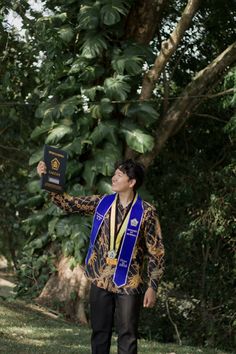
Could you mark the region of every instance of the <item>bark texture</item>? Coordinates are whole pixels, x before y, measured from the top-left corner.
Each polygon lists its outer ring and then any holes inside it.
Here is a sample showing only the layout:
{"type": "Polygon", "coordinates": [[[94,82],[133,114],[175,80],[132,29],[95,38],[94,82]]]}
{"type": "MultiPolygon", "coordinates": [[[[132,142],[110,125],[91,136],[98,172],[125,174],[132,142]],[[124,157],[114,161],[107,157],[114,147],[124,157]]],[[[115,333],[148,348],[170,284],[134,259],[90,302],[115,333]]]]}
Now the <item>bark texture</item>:
{"type": "Polygon", "coordinates": [[[158,25],[160,23],[163,9],[168,4],[169,0],[139,0],[135,2],[135,3],[129,14],[126,24],[126,37],[131,38],[140,43],[144,44],[148,44],[153,38],[158,25]]]}
{"type": "Polygon", "coordinates": [[[58,304],[60,304],[59,310],[62,310],[65,314],[67,318],[77,321],[83,324],[87,324],[88,320],[86,314],[85,308],[88,301],[89,282],[85,276],[83,268],[78,264],[73,270],[70,269],[69,262],[70,258],[62,257],[59,262],[57,268],[58,272],[51,276],[46,284],[39,297],[35,301],[41,305],[47,306],[53,308],[57,307],[58,304]]]}
{"type": "Polygon", "coordinates": [[[235,42],[230,46],[216,58],[205,68],[199,72],[184,90],[180,98],[175,101],[167,113],[163,118],[158,127],[156,133],[156,142],[155,147],[151,153],[141,156],[140,159],[146,167],[150,165],[154,159],[159,153],[168,139],[172,135],[181,128],[187,119],[194,111],[201,101],[205,99],[203,96],[213,88],[217,84],[219,80],[236,62],[236,42],[235,42]]]}

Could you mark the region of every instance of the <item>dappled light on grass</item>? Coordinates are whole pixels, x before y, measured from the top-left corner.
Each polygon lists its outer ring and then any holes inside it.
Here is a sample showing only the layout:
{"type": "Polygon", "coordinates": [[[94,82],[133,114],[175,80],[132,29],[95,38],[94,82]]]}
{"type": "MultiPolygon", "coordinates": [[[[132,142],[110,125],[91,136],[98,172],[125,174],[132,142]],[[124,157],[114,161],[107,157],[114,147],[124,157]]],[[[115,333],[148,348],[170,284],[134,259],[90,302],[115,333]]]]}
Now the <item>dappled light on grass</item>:
{"type": "Polygon", "coordinates": [[[90,334],[88,328],[68,323],[60,319],[52,319],[37,310],[35,305],[35,309],[29,308],[19,301],[9,302],[4,301],[0,303],[1,333],[0,345],[1,353],[25,353],[29,354],[34,353],[77,353],[86,354],[90,353],[90,334]]]}
{"type": "MultiPolygon", "coordinates": [[[[90,331],[89,327],[74,324],[67,322],[61,318],[51,318],[52,314],[47,309],[39,308],[33,304],[28,304],[22,301],[13,299],[0,301],[0,353],[5,354],[66,354],[91,354],[90,343],[90,331]]],[[[227,354],[224,352],[211,349],[202,349],[194,347],[180,346],[173,344],[162,344],[154,341],[139,339],[139,354],[201,354],[227,354]]],[[[112,339],[111,354],[117,354],[117,337],[115,334],[112,339]]]]}

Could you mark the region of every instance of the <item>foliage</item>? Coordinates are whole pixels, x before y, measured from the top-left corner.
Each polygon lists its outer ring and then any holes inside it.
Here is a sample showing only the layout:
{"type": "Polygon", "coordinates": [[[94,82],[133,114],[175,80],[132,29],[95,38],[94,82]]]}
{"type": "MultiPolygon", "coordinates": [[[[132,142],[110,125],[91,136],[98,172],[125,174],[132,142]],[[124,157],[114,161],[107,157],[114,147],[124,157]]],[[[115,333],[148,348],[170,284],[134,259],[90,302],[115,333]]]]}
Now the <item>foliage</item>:
{"type": "Polygon", "coordinates": [[[158,202],[158,209],[160,214],[166,250],[166,265],[165,280],[160,289],[158,308],[150,315],[153,320],[155,312],[156,316],[155,328],[159,331],[153,331],[152,336],[159,340],[178,340],[176,331],[173,323],[177,326],[181,340],[185,344],[189,343],[189,334],[191,333],[191,341],[213,346],[225,346],[233,348],[235,344],[235,297],[234,282],[236,269],[235,264],[235,193],[236,189],[235,180],[235,146],[227,127],[232,124],[230,118],[234,111],[234,107],[226,107],[226,100],[221,100],[217,106],[213,100],[211,107],[211,116],[223,116],[228,123],[224,126],[224,121],[219,119],[217,123],[213,120],[202,121],[196,116],[191,119],[186,129],[174,139],[157,160],[154,167],[150,170],[148,178],[150,191],[158,202]],[[166,304],[169,304],[171,320],[167,314],[166,304]],[[156,178],[157,173],[159,175],[158,184],[156,178]]]}
{"type": "MultiPolygon", "coordinates": [[[[21,228],[21,221],[26,215],[26,209],[17,207],[19,202],[28,199],[25,187],[28,177],[28,159],[32,150],[32,144],[29,143],[29,135],[31,131],[36,125],[33,119],[33,110],[32,101],[37,102],[36,98],[32,90],[36,83],[37,77],[37,70],[32,64],[34,60],[34,49],[21,38],[17,36],[17,32],[1,22],[0,27],[1,45],[0,43],[1,55],[0,92],[0,135],[1,139],[0,148],[0,211],[1,217],[0,244],[1,252],[4,252],[10,264],[16,266],[18,253],[25,241],[25,235],[21,228]]],[[[9,5],[1,7],[1,19],[5,18],[9,11],[9,5]]],[[[35,203],[38,207],[41,205],[42,199],[37,197],[35,203]]]]}

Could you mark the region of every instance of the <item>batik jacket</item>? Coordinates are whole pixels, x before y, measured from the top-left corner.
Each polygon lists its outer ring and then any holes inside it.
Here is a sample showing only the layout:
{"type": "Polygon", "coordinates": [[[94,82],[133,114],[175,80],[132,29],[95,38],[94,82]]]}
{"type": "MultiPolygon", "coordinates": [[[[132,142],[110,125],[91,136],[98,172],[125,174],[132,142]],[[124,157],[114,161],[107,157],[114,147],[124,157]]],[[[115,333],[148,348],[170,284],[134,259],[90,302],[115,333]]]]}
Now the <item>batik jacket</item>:
{"type": "MultiPolygon", "coordinates": [[[[88,279],[97,286],[112,292],[128,294],[137,294],[144,293],[147,287],[151,287],[156,290],[163,273],[164,253],[160,225],[155,208],[147,202],[143,201],[144,212],[136,245],[132,257],[126,285],[119,288],[113,283],[113,277],[116,265],[107,265],[106,260],[109,249],[110,227],[110,211],[108,211],[101,226],[98,236],[95,243],[94,248],[88,263],[85,268],[85,273],[88,279]]],[[[93,215],[98,204],[103,196],[97,195],[76,197],[65,194],[50,193],[51,198],[54,203],[63,210],[68,213],[79,213],[85,215],[93,215]]],[[[129,206],[123,208],[118,199],[116,216],[117,228],[120,225],[129,206]]]]}

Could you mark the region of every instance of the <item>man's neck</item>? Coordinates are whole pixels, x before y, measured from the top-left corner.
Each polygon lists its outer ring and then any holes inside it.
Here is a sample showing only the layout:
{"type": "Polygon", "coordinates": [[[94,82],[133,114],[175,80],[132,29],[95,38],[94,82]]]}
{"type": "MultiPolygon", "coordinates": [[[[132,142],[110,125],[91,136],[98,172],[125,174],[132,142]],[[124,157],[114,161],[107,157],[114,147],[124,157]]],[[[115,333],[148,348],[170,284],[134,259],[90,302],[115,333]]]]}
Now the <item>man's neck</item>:
{"type": "Polygon", "coordinates": [[[117,193],[119,194],[119,198],[120,202],[124,208],[133,200],[135,193],[133,190],[128,190],[130,191],[122,192],[117,193]]]}

